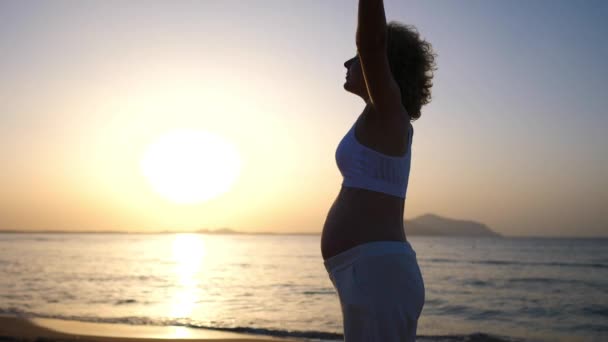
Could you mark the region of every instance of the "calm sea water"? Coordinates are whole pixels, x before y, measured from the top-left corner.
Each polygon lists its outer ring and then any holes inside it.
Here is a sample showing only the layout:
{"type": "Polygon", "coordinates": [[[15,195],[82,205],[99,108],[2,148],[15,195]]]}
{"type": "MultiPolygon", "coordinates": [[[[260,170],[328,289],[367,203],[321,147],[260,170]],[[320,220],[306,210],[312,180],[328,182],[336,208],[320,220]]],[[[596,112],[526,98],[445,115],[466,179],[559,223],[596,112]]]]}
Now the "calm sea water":
{"type": "MultiPolygon", "coordinates": [[[[318,236],[122,234],[0,234],[0,314],[72,319],[84,321],[155,325],[180,325],[322,340],[342,340],[342,320],[338,298],[323,266],[318,236]]],[[[608,239],[536,239],[413,237],[409,241],[416,251],[426,287],[426,301],[418,327],[419,341],[457,341],[486,339],[540,341],[608,341],[608,239]]]]}

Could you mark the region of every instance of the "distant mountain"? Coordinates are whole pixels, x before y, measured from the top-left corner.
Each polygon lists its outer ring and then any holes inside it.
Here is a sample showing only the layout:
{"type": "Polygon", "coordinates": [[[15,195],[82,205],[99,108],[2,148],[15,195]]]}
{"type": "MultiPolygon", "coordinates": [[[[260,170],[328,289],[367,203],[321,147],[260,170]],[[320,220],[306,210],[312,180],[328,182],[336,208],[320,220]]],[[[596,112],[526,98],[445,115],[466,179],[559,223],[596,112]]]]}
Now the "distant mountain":
{"type": "Polygon", "coordinates": [[[433,214],[426,214],[413,219],[404,221],[405,229],[407,235],[420,235],[443,236],[469,236],[492,237],[500,237],[503,236],[493,231],[484,224],[478,222],[465,220],[458,220],[441,217],[433,214]]]}
{"type": "MultiPolygon", "coordinates": [[[[493,231],[484,224],[473,221],[449,219],[432,214],[426,214],[413,219],[404,221],[405,231],[408,236],[420,235],[435,236],[469,236],[492,237],[500,237],[503,236],[493,231]]],[[[317,235],[321,232],[243,232],[228,228],[220,228],[216,229],[200,229],[196,231],[158,231],[154,232],[98,231],[53,231],[43,230],[29,231],[7,230],[0,230],[0,233],[55,233],[70,234],[74,233],[79,234],[103,234],[107,233],[112,234],[167,234],[190,233],[231,235],[232,234],[259,235],[317,235]]]]}

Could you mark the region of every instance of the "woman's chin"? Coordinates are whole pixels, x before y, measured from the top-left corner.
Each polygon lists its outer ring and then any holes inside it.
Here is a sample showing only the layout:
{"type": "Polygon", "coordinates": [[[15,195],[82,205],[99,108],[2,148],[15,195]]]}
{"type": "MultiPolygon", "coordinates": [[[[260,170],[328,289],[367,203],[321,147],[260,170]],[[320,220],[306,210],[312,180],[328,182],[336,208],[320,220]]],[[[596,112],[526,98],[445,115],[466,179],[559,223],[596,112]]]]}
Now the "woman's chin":
{"type": "Polygon", "coordinates": [[[348,81],[346,81],[343,86],[344,89],[348,92],[354,93],[353,92],[353,91],[348,81]]]}

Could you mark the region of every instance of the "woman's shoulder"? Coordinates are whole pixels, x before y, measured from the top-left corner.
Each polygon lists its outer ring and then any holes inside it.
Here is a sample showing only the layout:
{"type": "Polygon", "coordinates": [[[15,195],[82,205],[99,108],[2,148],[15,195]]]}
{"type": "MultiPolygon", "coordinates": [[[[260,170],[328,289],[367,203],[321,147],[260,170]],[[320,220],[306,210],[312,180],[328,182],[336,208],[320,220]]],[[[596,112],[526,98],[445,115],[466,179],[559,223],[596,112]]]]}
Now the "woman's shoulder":
{"type": "Polygon", "coordinates": [[[360,143],[383,154],[391,156],[404,156],[407,152],[410,139],[410,134],[412,134],[413,130],[409,117],[405,115],[388,119],[374,117],[367,114],[360,116],[355,124],[355,136],[360,143]]]}

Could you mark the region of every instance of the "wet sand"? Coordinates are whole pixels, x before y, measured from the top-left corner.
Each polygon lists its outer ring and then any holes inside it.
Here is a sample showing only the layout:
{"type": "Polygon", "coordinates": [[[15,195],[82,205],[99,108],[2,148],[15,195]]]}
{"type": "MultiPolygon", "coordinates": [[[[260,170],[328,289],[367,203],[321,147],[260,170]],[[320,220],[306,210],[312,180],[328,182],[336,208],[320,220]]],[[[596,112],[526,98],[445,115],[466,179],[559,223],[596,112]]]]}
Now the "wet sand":
{"type": "Polygon", "coordinates": [[[174,326],[161,327],[157,326],[135,326],[123,324],[90,323],[55,319],[37,318],[32,319],[8,316],[0,316],[0,341],[5,342],[13,341],[18,342],[26,341],[51,342],[55,341],[62,342],[74,341],[117,342],[166,342],[172,341],[203,342],[217,341],[226,342],[262,342],[299,341],[296,339],[262,337],[255,335],[226,332],[207,329],[196,329],[174,326]]]}

